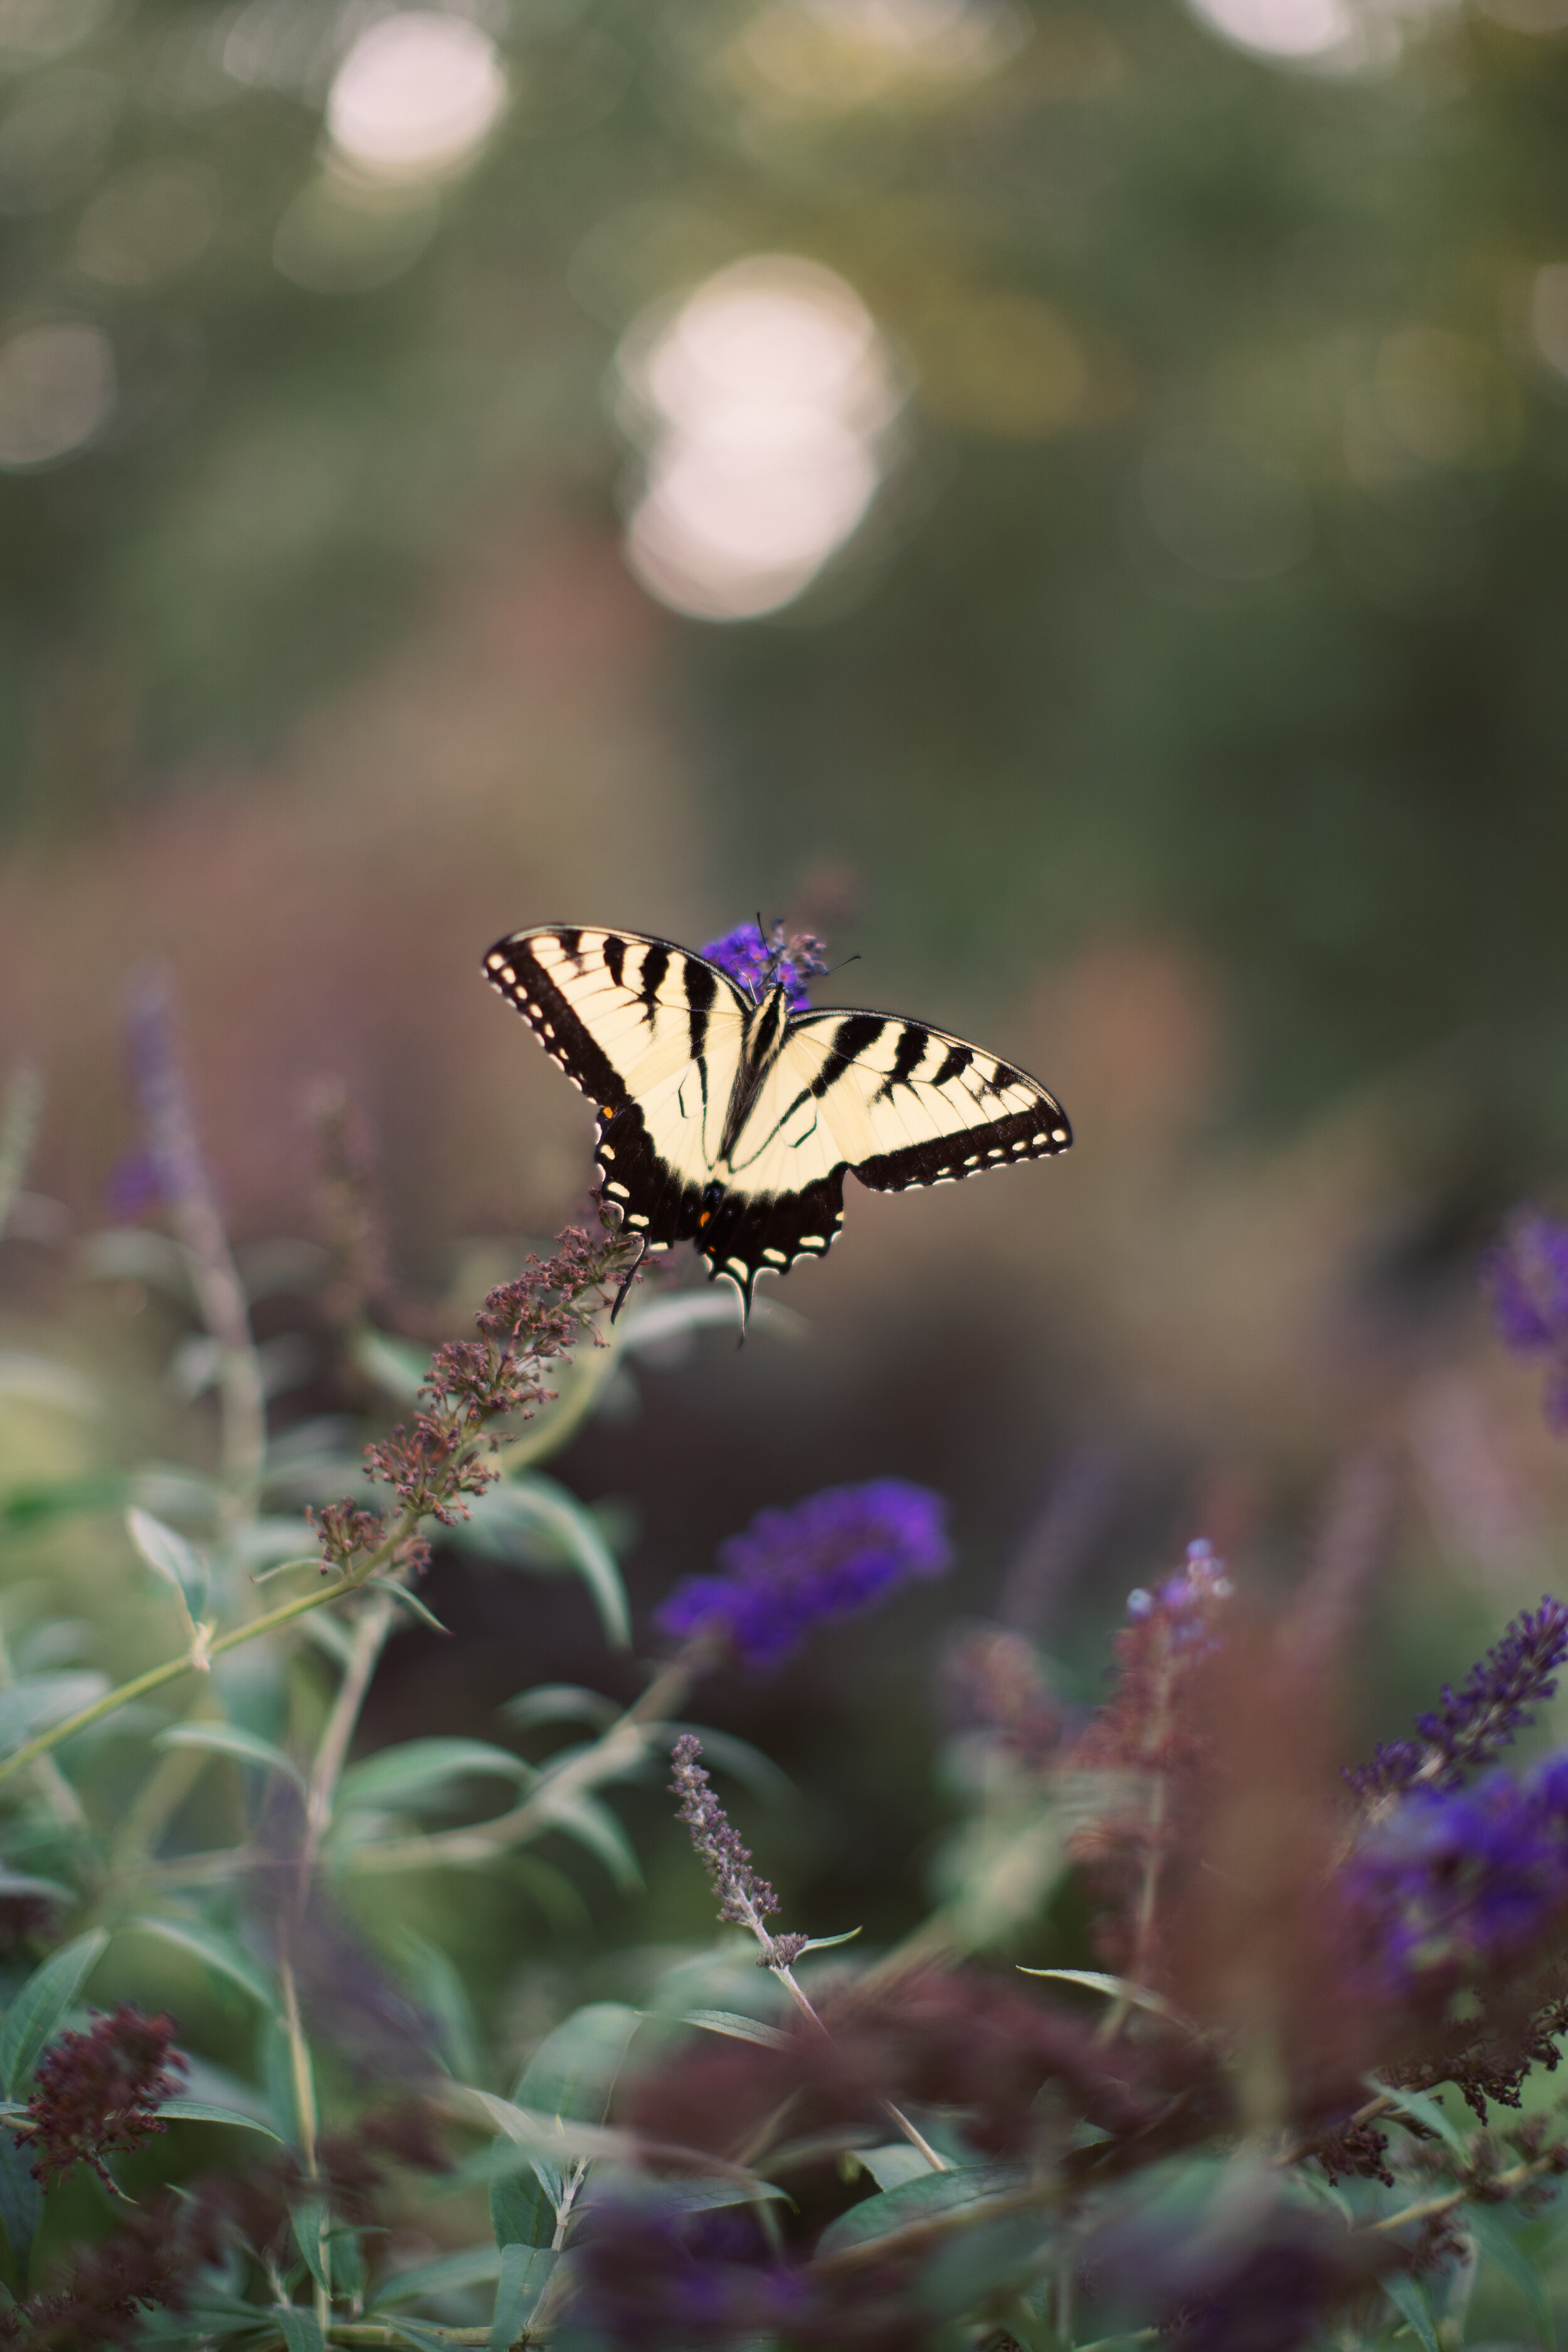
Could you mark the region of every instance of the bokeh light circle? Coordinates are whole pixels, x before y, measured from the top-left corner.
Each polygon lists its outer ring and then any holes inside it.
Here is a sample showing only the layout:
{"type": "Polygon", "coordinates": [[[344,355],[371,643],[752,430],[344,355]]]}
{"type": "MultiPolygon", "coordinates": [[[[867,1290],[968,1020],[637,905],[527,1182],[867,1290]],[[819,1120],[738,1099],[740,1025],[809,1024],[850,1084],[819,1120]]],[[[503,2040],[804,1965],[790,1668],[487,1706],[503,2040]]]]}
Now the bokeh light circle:
{"type": "Polygon", "coordinates": [[[334,148],[343,159],[367,173],[390,179],[444,175],[469,161],[482,145],[507,103],[508,81],[494,44],[480,26],[430,11],[412,11],[382,18],[362,33],[346,53],[332,80],[327,104],[326,125],[334,148]]]}
{"type": "Polygon", "coordinates": [[[101,329],[84,321],[57,321],[25,327],[0,342],[0,468],[22,472],[51,464],[87,446],[107,423],[116,403],[117,383],[112,346],[101,329]]]}

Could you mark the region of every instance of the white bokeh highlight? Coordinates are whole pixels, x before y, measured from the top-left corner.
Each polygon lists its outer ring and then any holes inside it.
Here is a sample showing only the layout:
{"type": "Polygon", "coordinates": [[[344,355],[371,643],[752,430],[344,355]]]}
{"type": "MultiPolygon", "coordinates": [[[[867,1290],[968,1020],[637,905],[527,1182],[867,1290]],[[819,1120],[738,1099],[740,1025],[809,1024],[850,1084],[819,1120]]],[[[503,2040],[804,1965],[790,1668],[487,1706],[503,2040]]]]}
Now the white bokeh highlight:
{"type": "Polygon", "coordinates": [[[509,83],[494,43],[482,28],[467,20],[418,9],[380,18],[362,32],[343,56],[330,85],[325,126],[338,157],[373,177],[400,181],[440,177],[461,168],[476,156],[506,107],[509,83]]]}
{"type": "Polygon", "coordinates": [[[627,523],[625,554],[635,577],[660,602],[684,614],[713,621],[748,620],[779,609],[797,597],[863,520],[880,482],[882,438],[900,403],[886,349],[868,310],[851,288],[832,271],[796,256],[752,256],[721,271],[673,307],[664,304],[635,324],[620,348],[621,419],[646,451],[639,489],[627,523]]]}

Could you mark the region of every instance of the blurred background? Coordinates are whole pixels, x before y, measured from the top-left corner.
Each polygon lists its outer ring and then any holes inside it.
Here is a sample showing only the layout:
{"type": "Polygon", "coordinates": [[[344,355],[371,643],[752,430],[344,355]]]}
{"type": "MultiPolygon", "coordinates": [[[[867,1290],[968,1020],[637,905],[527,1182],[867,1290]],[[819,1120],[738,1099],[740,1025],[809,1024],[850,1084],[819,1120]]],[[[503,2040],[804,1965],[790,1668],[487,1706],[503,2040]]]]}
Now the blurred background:
{"type": "MultiPolygon", "coordinates": [[[[391,1412],[333,1388],[293,1237],[319,1238],[321,1084],[337,1085],[384,1238],[377,1316],[415,1342],[461,1329],[486,1286],[586,1203],[587,1113],[478,971],[498,932],[548,919],[625,924],[698,945],[761,908],[860,956],[817,1000],[893,1007],[973,1035],[1044,1077],[1075,1120],[1069,1159],[931,1195],[852,1197],[832,1260],[795,1273],[742,1357],[718,1331],[618,1382],[563,1472],[613,1530],[644,1610],[754,1512],[836,1480],[902,1473],[950,1496],[963,1562],[951,1584],[829,1643],[772,1685],[705,1695],[805,1786],[807,1814],[769,1832],[770,1874],[805,1886],[816,1930],[915,1916],[944,1797],[929,1753],[953,1712],[942,1625],[998,1622],[1043,1641],[1069,1695],[1092,1699],[1123,1597],[1205,1533],[1263,1591],[1340,1549],[1370,1588],[1346,1751],[1393,1730],[1552,1575],[1568,1494],[1531,1370],[1488,1333],[1475,1261],[1511,1201],[1568,1185],[1568,5],[1540,0],[481,0],[401,9],[386,0],[0,0],[0,1051],[44,1072],[43,1128],[0,1257],[5,1330],[100,1383],[93,1415],[26,1397],[0,1425],[0,1482],[105,1474],[158,1433],[176,1336],[134,1258],[83,1237],[150,1223],[122,1039],[130,977],[154,959],[171,971],[206,1155],[255,1281],[279,1425],[391,1412]]],[[[370,1737],[467,1727],[540,1675],[632,1690],[581,1593],[440,1560],[432,1590],[457,1638],[403,1634],[373,1698],[370,1737]]],[[[56,1559],[18,1535],[17,1574],[56,1559]]]]}

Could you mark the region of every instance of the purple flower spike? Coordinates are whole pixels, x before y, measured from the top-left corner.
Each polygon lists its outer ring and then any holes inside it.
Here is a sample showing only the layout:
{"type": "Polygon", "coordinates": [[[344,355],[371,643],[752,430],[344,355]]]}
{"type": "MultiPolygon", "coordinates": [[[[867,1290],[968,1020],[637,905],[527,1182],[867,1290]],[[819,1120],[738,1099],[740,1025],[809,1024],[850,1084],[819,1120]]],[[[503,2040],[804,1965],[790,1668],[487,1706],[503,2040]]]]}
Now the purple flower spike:
{"type": "Polygon", "coordinates": [[[776,983],[784,987],[791,1011],[804,1011],[809,1007],[808,978],[826,970],[820,941],[806,933],[786,940],[783,922],[775,922],[769,936],[764,934],[758,921],[742,925],[700,950],[707,960],[717,964],[759,1001],[767,988],[776,983]]]}
{"type": "Polygon", "coordinates": [[[795,1653],[817,1623],[866,1610],[910,1579],[940,1576],[952,1562],[942,1496],[900,1479],[884,1479],[825,1490],[787,1510],[767,1509],[720,1549],[721,1574],[685,1579],[661,1607],[656,1620],[661,1632],[680,1641],[700,1633],[720,1635],[752,1667],[770,1669],[795,1653]]]}
{"type": "Polygon", "coordinates": [[[1498,1330],[1507,1345],[1520,1353],[1547,1353],[1555,1360],[1549,1372],[1545,1402],[1546,1420],[1555,1430],[1568,1434],[1568,1223],[1539,1210],[1526,1209],[1515,1213],[1500,1243],[1484,1254],[1481,1271],[1498,1330]]]}
{"type": "Polygon", "coordinates": [[[1358,1794],[1369,1803],[1415,1789],[1453,1790],[1467,1773],[1489,1765],[1534,1718],[1538,1706],[1556,1693],[1556,1672],[1568,1656],[1568,1606],[1548,1595],[1536,1612],[1524,1612],[1510,1624],[1500,1642],[1470,1671],[1457,1695],[1445,1685],[1439,1708],[1415,1720],[1417,1738],[1380,1745],[1372,1763],[1346,1775],[1358,1794]]]}

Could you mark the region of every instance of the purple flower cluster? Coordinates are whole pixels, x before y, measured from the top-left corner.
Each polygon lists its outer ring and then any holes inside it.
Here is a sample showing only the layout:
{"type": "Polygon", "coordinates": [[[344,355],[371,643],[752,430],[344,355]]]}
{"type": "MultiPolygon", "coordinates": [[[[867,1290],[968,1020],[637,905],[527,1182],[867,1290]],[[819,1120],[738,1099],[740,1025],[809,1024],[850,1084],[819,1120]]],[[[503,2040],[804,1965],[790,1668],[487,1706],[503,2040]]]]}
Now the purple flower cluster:
{"type": "Polygon", "coordinates": [[[1563,1750],[1523,1777],[1496,1769],[1466,1790],[1417,1790],[1373,1828],[1343,1869],[1341,1887],[1363,1969],[1382,1991],[1396,1997],[1507,1960],[1527,1950],[1568,1907],[1568,1751],[1563,1750]]]}
{"type": "Polygon", "coordinates": [[[1444,1791],[1457,1787],[1465,1774],[1489,1766],[1534,1718],[1536,1708],[1556,1692],[1556,1671],[1568,1656],[1568,1606],[1547,1594],[1538,1611],[1523,1612],[1509,1625],[1502,1639],[1470,1672],[1457,1695],[1445,1685],[1439,1708],[1416,1719],[1416,1738],[1379,1745],[1372,1763],[1346,1775],[1356,1793],[1367,1801],[1400,1794],[1420,1786],[1444,1791]]]}
{"type": "Polygon", "coordinates": [[[662,2202],[656,2194],[641,2198],[624,2192],[599,2200],[591,2210],[576,2252],[577,2292],[566,2320],[565,2342],[571,2351],[617,2352],[624,2347],[644,2352],[714,2352],[743,2343],[772,2342],[779,2326],[795,2316],[805,2299],[802,2281],[765,2258],[756,2221],[732,2210],[693,2214],[662,2202]]]}
{"type": "Polygon", "coordinates": [[[942,1496],[911,1483],[891,1478],[822,1490],[789,1509],[766,1509],[719,1551],[723,1573],[686,1579],[662,1605],[655,1620],[662,1633],[679,1641],[701,1634],[721,1638],[752,1668],[773,1668],[795,1653],[816,1624],[868,1609],[910,1579],[936,1577],[949,1569],[953,1557],[942,1496]]]}
{"type": "Polygon", "coordinates": [[[1502,1241],[1486,1253],[1482,1264],[1482,1278],[1489,1294],[1498,1329],[1508,1346],[1522,1353],[1542,1353],[1551,1358],[1544,1402],[1549,1424],[1568,1434],[1568,1223],[1536,1209],[1521,1209],[1511,1218],[1502,1241]]]}
{"type": "Polygon", "coordinates": [[[1212,1647],[1215,1638],[1212,1620],[1215,1604],[1228,1598],[1234,1591],[1224,1564],[1206,1539],[1198,1538],[1188,1544],[1183,1569],[1151,1591],[1137,1587],[1128,1595],[1127,1616],[1136,1625],[1157,1616],[1164,1621],[1168,1648],[1173,1651],[1212,1647]]]}
{"type": "Polygon", "coordinates": [[[771,985],[783,985],[791,1011],[805,1011],[809,1005],[807,979],[826,970],[820,941],[807,933],[786,939],[784,923],[776,922],[766,935],[758,921],[742,925],[700,950],[707,960],[717,964],[758,1001],[771,985]]]}

